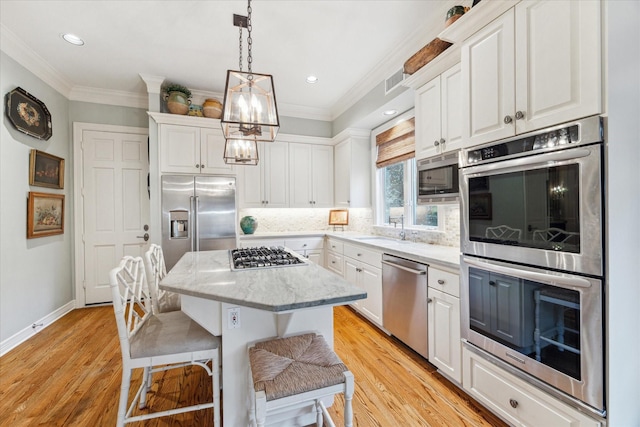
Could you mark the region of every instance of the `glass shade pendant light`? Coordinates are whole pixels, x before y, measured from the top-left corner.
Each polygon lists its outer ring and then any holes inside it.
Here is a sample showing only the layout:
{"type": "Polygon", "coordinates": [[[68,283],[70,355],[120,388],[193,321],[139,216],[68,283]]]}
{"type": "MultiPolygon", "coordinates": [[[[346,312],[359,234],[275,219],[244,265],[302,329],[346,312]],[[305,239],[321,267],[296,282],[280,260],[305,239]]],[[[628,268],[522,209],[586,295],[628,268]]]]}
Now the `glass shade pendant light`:
{"type": "Polygon", "coordinates": [[[257,142],[254,138],[240,139],[230,139],[232,138],[226,140],[225,145],[224,158],[225,164],[250,165],[257,165],[259,160],[257,142]]]}
{"type": "Polygon", "coordinates": [[[234,15],[234,26],[240,27],[240,54],[239,65],[240,71],[228,70],[224,95],[221,125],[225,138],[237,140],[271,141],[275,140],[279,127],[279,121],[272,75],[252,72],[251,0],[248,0],[248,17],[234,15]],[[248,72],[243,72],[242,67],[242,27],[248,29],[248,58],[248,72]]]}

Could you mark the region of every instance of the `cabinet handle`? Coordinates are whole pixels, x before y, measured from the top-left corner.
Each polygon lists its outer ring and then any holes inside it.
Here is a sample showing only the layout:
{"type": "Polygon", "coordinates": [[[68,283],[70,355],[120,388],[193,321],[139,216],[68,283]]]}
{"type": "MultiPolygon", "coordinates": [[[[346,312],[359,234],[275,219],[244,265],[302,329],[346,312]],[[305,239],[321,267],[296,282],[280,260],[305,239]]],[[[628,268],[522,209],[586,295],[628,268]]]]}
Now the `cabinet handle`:
{"type": "Polygon", "coordinates": [[[438,279],[437,282],[438,284],[442,285],[446,282],[442,279],[438,279]]]}
{"type": "Polygon", "coordinates": [[[362,272],[363,270],[360,268],[356,268],[357,273],[358,272],[362,272]]]}
{"type": "Polygon", "coordinates": [[[361,253],[357,253],[358,258],[359,257],[363,255],[361,253]]]}
{"type": "Polygon", "coordinates": [[[504,122],[506,124],[510,124],[513,120],[511,116],[507,115],[506,117],[505,115],[504,122]]]}
{"type": "Polygon", "coordinates": [[[200,166],[201,169],[205,168],[205,166],[206,165],[202,164],[200,166]]]}
{"type": "Polygon", "coordinates": [[[489,283],[491,286],[495,286],[496,284],[496,282],[494,281],[489,281],[489,283]]]}
{"type": "Polygon", "coordinates": [[[333,263],[331,264],[335,264],[336,263],[335,260],[330,261],[333,263]]]}
{"type": "Polygon", "coordinates": [[[434,146],[436,146],[436,147],[441,143],[437,140],[435,141],[434,142],[434,146]]]}
{"type": "Polygon", "coordinates": [[[302,247],[307,247],[307,244],[303,244],[302,247]]]}
{"type": "Polygon", "coordinates": [[[428,298],[427,301],[427,303],[432,303],[433,301],[433,299],[432,298],[428,298]]]}
{"type": "Polygon", "coordinates": [[[525,117],[525,113],[522,111],[517,111],[515,114],[515,119],[518,120],[523,119],[525,117]]]}
{"type": "Polygon", "coordinates": [[[195,165],[196,168],[200,168],[200,165],[198,164],[195,165]]]}
{"type": "Polygon", "coordinates": [[[439,141],[440,144],[444,144],[445,143],[445,139],[443,138],[442,137],[439,141]]]}
{"type": "Polygon", "coordinates": [[[519,404],[517,400],[513,399],[511,399],[510,398],[509,403],[512,408],[517,408],[519,404]]]}

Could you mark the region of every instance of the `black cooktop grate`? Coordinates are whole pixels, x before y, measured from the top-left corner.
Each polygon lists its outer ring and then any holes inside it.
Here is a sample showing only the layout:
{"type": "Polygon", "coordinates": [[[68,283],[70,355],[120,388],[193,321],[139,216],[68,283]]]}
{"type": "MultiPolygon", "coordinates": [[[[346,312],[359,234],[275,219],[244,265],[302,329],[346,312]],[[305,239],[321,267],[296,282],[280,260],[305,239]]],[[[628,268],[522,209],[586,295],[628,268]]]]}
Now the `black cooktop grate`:
{"type": "Polygon", "coordinates": [[[234,249],[230,250],[231,270],[240,270],[266,268],[283,267],[302,265],[307,265],[307,262],[298,255],[291,252],[281,246],[266,247],[254,247],[234,249]]]}

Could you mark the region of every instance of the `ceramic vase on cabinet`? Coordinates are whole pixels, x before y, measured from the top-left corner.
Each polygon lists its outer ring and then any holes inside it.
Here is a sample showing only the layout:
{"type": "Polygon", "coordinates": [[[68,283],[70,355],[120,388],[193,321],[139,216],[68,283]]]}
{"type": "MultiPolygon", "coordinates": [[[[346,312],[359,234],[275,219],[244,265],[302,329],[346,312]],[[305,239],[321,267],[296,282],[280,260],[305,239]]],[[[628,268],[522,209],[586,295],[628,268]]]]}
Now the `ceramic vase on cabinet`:
{"type": "Polygon", "coordinates": [[[176,91],[171,91],[166,95],[167,107],[170,113],[175,114],[184,115],[188,113],[189,109],[190,100],[188,99],[187,95],[182,92],[176,91]]]}

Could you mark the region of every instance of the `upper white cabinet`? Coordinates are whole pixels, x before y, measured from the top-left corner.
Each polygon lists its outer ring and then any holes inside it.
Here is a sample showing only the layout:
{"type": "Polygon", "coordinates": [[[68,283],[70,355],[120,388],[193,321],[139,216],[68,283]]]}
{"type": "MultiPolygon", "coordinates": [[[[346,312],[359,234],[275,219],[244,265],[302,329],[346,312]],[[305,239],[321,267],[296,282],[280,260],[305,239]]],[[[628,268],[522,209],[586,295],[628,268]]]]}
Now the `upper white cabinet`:
{"type": "Polygon", "coordinates": [[[459,63],[418,89],[415,95],[415,120],[416,161],[461,148],[462,139],[461,110],[462,103],[461,86],[461,70],[459,63]]]}
{"type": "Polygon", "coordinates": [[[183,173],[196,174],[200,173],[211,174],[231,174],[235,172],[233,166],[225,164],[223,157],[225,141],[220,128],[211,128],[170,124],[159,124],[159,140],[160,172],[165,173],[183,173]]]}
{"type": "Polygon", "coordinates": [[[601,89],[601,27],[599,2],[558,1],[522,1],[462,43],[461,53],[463,132],[464,146],[471,146],[602,112],[601,89]]]}
{"type": "Polygon", "coordinates": [[[240,206],[247,208],[255,207],[260,208],[282,208],[289,207],[289,179],[288,156],[289,152],[287,143],[277,142],[258,143],[258,151],[259,161],[257,166],[238,166],[238,178],[240,206]]]}
{"type": "Polygon", "coordinates": [[[347,208],[358,208],[371,206],[371,167],[372,163],[369,133],[359,133],[361,134],[348,136],[337,144],[334,148],[334,192],[335,206],[347,208]]]}
{"type": "Polygon", "coordinates": [[[290,207],[333,207],[333,147],[320,145],[296,143],[289,143],[290,207]]]}

